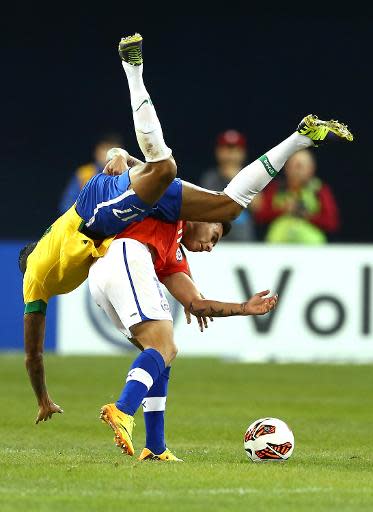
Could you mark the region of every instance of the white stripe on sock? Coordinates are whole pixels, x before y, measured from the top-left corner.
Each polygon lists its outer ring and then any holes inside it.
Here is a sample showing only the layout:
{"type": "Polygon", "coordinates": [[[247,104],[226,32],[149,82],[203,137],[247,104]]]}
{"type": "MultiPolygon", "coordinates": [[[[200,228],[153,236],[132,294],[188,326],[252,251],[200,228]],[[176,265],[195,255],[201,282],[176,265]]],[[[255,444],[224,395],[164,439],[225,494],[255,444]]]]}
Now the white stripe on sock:
{"type": "Polygon", "coordinates": [[[143,400],[142,404],[144,413],[150,412],[163,411],[165,410],[167,397],[147,397],[143,400]]]}
{"type": "Polygon", "coordinates": [[[143,369],[138,367],[130,370],[127,376],[126,382],[133,380],[143,383],[147,388],[148,390],[152,387],[153,383],[153,379],[149,373],[143,369]]]}

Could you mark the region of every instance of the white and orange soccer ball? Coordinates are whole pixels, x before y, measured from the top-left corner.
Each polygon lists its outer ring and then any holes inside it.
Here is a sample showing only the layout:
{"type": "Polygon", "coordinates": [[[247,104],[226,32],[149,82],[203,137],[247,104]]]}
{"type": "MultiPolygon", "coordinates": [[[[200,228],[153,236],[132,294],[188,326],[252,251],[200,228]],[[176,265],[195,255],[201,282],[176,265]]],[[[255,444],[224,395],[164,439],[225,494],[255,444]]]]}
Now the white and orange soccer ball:
{"type": "Polygon", "coordinates": [[[292,455],[294,448],[294,436],[292,431],[284,421],[276,418],[262,418],[253,422],[248,428],[245,433],[244,440],[244,448],[248,457],[254,462],[267,461],[281,461],[286,460],[292,455]]]}

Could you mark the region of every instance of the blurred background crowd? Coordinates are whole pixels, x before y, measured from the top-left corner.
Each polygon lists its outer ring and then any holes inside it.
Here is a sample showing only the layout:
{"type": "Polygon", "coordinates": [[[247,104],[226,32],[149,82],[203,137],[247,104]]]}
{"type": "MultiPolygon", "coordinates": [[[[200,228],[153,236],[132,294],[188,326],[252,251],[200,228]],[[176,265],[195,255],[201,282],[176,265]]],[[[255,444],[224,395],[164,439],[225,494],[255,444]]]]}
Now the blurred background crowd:
{"type": "Polygon", "coordinates": [[[370,20],[356,12],[347,14],[323,11],[322,16],[310,13],[256,14],[162,16],[162,21],[141,14],[110,17],[110,23],[104,23],[100,12],[82,10],[77,6],[73,17],[63,13],[44,23],[42,14],[33,9],[18,22],[16,36],[11,24],[2,34],[4,42],[0,47],[3,66],[8,76],[1,83],[4,134],[2,138],[1,187],[6,193],[0,203],[0,215],[8,221],[2,225],[0,236],[3,240],[36,240],[56,218],[73,203],[82,185],[103,167],[107,148],[120,145],[141,158],[135,139],[127,85],[117,52],[118,39],[123,35],[141,31],[144,37],[145,80],[159,115],[167,144],[172,148],[181,178],[208,188],[220,190],[245,165],[253,161],[293,132],[301,118],[310,113],[346,122],[355,135],[354,143],[299,153],[289,160],[284,170],[237,220],[228,239],[243,242],[265,241],[270,243],[321,244],[328,242],[372,242],[372,236],[363,219],[369,206],[373,179],[366,163],[370,147],[370,121],[367,109],[373,74],[369,65],[370,20]],[[341,44],[324,44],[321,40],[332,28],[341,44]],[[203,34],[198,40],[198,49],[190,46],[190,34],[203,34]],[[230,37],[222,39],[229,31],[230,37]]]}

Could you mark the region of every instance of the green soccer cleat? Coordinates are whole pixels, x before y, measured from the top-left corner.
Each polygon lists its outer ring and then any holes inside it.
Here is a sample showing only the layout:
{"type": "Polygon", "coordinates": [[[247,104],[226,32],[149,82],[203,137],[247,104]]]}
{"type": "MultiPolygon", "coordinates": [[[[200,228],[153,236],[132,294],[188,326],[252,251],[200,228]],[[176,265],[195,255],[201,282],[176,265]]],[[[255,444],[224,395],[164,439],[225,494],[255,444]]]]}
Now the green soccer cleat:
{"type": "Polygon", "coordinates": [[[303,118],[297,128],[297,132],[310,138],[316,147],[325,141],[337,138],[344,139],[348,141],[353,141],[353,136],[346,125],[334,120],[326,121],[321,120],[315,115],[310,114],[303,118]]]}
{"type": "Polygon", "coordinates": [[[142,52],[142,43],[143,39],[141,35],[137,33],[133,34],[135,35],[125,37],[120,40],[118,47],[119,54],[122,60],[133,66],[138,66],[143,63],[142,52]]]}

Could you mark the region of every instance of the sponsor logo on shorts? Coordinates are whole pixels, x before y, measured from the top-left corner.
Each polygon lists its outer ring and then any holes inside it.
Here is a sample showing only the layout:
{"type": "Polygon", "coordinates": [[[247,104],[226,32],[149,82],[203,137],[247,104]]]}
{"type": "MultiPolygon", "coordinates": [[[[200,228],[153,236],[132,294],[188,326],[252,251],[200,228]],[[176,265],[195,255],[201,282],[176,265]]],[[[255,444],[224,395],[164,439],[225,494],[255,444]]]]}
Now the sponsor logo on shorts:
{"type": "Polygon", "coordinates": [[[178,248],[176,252],[176,260],[178,261],[182,261],[183,257],[183,256],[182,252],[180,248],[178,248]]]}

